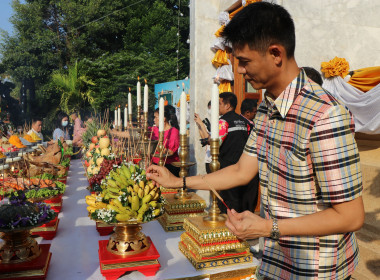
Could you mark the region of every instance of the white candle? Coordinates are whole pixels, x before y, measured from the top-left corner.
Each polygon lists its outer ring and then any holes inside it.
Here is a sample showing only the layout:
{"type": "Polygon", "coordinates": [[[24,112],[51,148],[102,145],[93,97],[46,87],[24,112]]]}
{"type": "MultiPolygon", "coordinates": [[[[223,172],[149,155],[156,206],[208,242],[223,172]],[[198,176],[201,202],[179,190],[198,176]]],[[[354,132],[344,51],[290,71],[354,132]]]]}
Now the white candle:
{"type": "Polygon", "coordinates": [[[164,100],[161,96],[159,103],[159,132],[163,132],[164,130],[164,100]]]}
{"type": "Polygon", "coordinates": [[[144,94],[144,106],[143,110],[144,112],[148,112],[148,86],[146,81],[145,79],[144,94]]]}
{"type": "Polygon", "coordinates": [[[219,137],[219,92],[218,85],[214,83],[212,88],[211,101],[211,139],[218,139],[219,137]]]}
{"type": "Polygon", "coordinates": [[[131,98],[131,94],[129,91],[128,96],[128,112],[131,116],[132,112],[132,103],[131,98]]]}
{"type": "Polygon", "coordinates": [[[124,128],[127,128],[128,119],[127,106],[127,104],[124,109],[124,128]]]}
{"type": "Polygon", "coordinates": [[[180,133],[181,135],[185,135],[186,133],[186,113],[187,109],[186,94],[185,92],[182,92],[180,99],[180,133]]]}
{"type": "Polygon", "coordinates": [[[141,84],[139,80],[137,83],[137,106],[141,106],[141,84]]]}
{"type": "Polygon", "coordinates": [[[117,108],[115,108],[114,115],[114,126],[117,126],[117,108]]]}
{"type": "Polygon", "coordinates": [[[122,124],[121,121],[121,111],[120,104],[117,111],[118,111],[118,125],[120,128],[122,124]]]}

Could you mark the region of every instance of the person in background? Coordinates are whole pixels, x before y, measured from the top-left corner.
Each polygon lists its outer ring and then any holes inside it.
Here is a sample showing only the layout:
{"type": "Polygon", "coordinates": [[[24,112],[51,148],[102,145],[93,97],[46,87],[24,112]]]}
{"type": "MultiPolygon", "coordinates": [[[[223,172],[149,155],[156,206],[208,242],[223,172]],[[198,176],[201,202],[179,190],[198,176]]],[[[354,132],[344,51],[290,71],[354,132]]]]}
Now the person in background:
{"type": "Polygon", "coordinates": [[[241,112],[241,116],[242,116],[249,121],[250,124],[253,125],[253,120],[257,112],[257,100],[253,99],[244,99],[241,104],[240,110],[241,112]]]}
{"type": "MultiPolygon", "coordinates": [[[[179,175],[180,168],[174,166],[170,164],[179,161],[178,151],[179,145],[179,129],[178,122],[177,118],[175,114],[175,108],[169,104],[164,107],[164,151],[162,151],[162,155],[167,158],[165,163],[165,167],[173,174],[178,177],[179,175]]],[[[159,111],[157,108],[154,114],[154,123],[152,135],[152,140],[159,140],[159,111]]],[[[152,161],[155,165],[159,163],[159,156],[153,156],[152,161]]]]}
{"type": "MultiPolygon", "coordinates": [[[[220,169],[233,165],[237,163],[243,151],[251,129],[251,124],[244,118],[236,113],[237,99],[236,95],[230,92],[224,92],[219,95],[219,115],[221,115],[219,122],[219,134],[220,142],[219,155],[220,169]]],[[[230,208],[240,212],[247,210],[254,212],[258,199],[258,178],[255,177],[246,184],[241,185],[231,189],[221,191],[220,194],[224,201],[230,208]]],[[[227,209],[221,201],[218,201],[218,205],[222,213],[226,213],[227,209]]]]}
{"type": "MultiPolygon", "coordinates": [[[[200,138],[200,140],[202,147],[206,147],[205,158],[205,164],[206,172],[209,173],[211,172],[210,166],[211,160],[210,147],[209,143],[210,131],[210,122],[208,118],[207,117],[203,120],[201,120],[201,119],[197,113],[194,113],[194,120],[199,130],[200,138]]],[[[211,101],[209,101],[207,106],[208,108],[208,117],[210,117],[211,105],[211,101]]]]}
{"type": "Polygon", "coordinates": [[[307,76],[313,81],[319,85],[322,86],[323,82],[322,75],[315,69],[311,67],[302,67],[304,70],[307,76]]]}
{"type": "Polygon", "coordinates": [[[43,123],[41,118],[34,118],[32,121],[32,127],[28,132],[29,136],[33,131],[43,142],[43,134],[41,133],[42,129],[42,123],[43,123]]]}
{"type": "MultiPolygon", "coordinates": [[[[73,138],[73,146],[76,147],[80,147],[82,144],[82,135],[85,131],[86,130],[83,124],[83,123],[76,112],[73,112],[70,116],[74,123],[73,138]]],[[[74,152],[75,154],[75,151],[74,152]]]]}
{"type": "Polygon", "coordinates": [[[69,123],[69,119],[68,115],[63,112],[59,112],[57,116],[56,124],[56,128],[53,133],[53,140],[57,140],[62,138],[61,137],[65,140],[70,140],[69,133],[67,128],[69,123]]]}

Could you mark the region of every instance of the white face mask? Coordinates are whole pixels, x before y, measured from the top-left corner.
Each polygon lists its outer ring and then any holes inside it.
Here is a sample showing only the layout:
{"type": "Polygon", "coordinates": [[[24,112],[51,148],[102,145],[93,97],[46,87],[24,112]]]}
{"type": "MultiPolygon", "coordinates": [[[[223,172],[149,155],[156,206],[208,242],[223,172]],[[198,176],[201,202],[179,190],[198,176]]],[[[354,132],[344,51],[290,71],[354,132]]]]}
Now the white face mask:
{"type": "Polygon", "coordinates": [[[68,121],[62,121],[62,126],[65,127],[68,125],[68,121]]]}

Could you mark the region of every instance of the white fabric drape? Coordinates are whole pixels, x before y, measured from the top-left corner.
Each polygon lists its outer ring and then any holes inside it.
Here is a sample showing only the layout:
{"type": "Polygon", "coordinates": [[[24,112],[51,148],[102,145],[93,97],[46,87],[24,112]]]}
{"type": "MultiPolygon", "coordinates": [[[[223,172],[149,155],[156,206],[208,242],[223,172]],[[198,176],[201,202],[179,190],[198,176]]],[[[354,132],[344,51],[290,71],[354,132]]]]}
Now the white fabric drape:
{"type": "Polygon", "coordinates": [[[343,103],[353,114],[355,122],[355,131],[368,134],[380,134],[380,83],[369,91],[363,92],[349,84],[339,76],[334,76],[336,77],[326,79],[323,84],[323,88],[329,91],[332,95],[343,103]]]}

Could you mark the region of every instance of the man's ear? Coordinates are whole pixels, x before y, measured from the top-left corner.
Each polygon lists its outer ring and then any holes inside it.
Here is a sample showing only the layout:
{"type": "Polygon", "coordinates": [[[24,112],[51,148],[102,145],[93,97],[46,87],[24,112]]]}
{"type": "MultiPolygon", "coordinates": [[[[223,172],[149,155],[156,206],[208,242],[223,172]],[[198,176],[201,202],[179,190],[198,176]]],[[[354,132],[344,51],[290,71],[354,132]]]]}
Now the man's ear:
{"type": "Polygon", "coordinates": [[[274,44],[274,45],[269,46],[268,50],[273,60],[276,65],[281,65],[283,60],[286,56],[285,48],[281,45],[274,44]]]}

